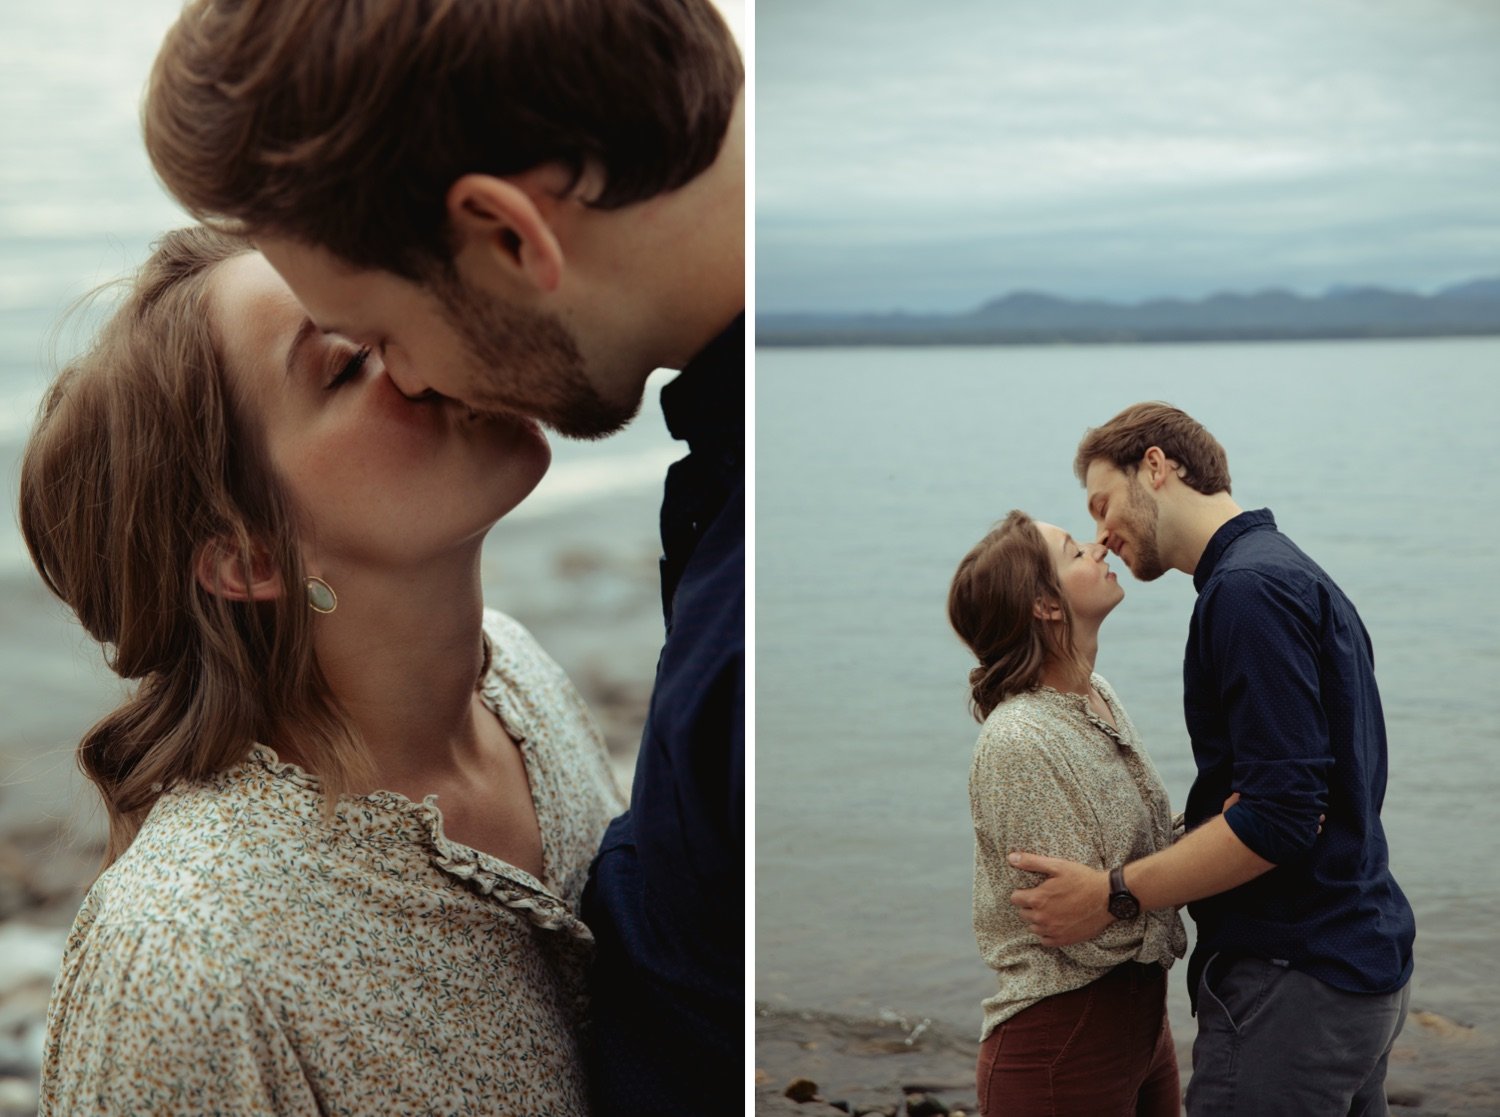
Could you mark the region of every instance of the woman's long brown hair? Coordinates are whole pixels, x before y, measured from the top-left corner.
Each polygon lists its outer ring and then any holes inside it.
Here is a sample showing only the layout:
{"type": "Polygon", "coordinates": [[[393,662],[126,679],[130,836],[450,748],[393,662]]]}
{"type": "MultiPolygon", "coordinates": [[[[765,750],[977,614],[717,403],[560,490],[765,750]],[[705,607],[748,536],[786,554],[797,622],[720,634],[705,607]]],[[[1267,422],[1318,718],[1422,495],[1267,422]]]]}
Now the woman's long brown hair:
{"type": "Polygon", "coordinates": [[[980,662],[970,673],[971,711],[981,723],[1004,699],[1039,686],[1049,662],[1088,674],[1073,644],[1073,618],[1059,581],[1053,559],[1036,523],[1025,513],[1015,509],[962,558],[951,585],[948,602],[950,624],[980,662]],[[1037,619],[1034,607],[1039,603],[1060,605],[1061,623],[1037,619]]]}
{"type": "Polygon", "coordinates": [[[127,701],[92,727],[79,745],[79,765],[103,796],[110,824],[105,866],[126,850],[161,792],[180,781],[204,779],[243,760],[254,742],[295,744],[298,755],[314,759],[332,807],[336,793],[367,774],[355,729],[330,694],[316,663],[291,504],[268,463],[259,430],[236,405],[207,309],[207,279],[215,265],[250,249],[248,243],[199,227],[166,234],[88,350],[65,366],[47,393],[23,457],[19,504],[21,528],[40,576],[102,646],[110,669],[137,684],[127,701]],[[246,577],[269,564],[288,591],[270,602],[236,601],[201,585],[194,571],[205,547],[239,564],[246,577]]]}

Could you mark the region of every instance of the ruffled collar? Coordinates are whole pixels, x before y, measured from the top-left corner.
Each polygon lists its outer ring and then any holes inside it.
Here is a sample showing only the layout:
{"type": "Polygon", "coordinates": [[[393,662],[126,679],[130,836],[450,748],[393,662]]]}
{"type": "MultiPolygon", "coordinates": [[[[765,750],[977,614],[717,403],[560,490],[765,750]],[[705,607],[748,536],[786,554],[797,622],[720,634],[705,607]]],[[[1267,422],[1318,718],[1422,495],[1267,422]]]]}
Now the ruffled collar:
{"type": "Polygon", "coordinates": [[[1071,711],[1080,713],[1122,747],[1129,748],[1133,747],[1123,732],[1116,727],[1123,721],[1122,712],[1112,690],[1104,679],[1096,673],[1091,676],[1090,684],[1099,694],[1115,718],[1116,725],[1112,725],[1094,712],[1086,695],[1070,691],[1062,691],[1045,684],[1038,684],[1031,693],[1056,705],[1060,705],[1071,711]]]}
{"type": "MultiPolygon", "coordinates": [[[[431,864],[475,890],[522,914],[531,924],[585,944],[592,944],[593,935],[564,901],[529,872],[446,836],[436,794],[417,802],[395,791],[378,790],[363,794],[339,796],[331,825],[340,833],[360,841],[410,842],[425,847],[431,864]]],[[[294,763],[281,760],[273,748],[256,743],[244,762],[218,777],[225,784],[259,775],[297,793],[280,801],[282,806],[327,825],[322,799],[322,785],[317,776],[294,763]]]]}

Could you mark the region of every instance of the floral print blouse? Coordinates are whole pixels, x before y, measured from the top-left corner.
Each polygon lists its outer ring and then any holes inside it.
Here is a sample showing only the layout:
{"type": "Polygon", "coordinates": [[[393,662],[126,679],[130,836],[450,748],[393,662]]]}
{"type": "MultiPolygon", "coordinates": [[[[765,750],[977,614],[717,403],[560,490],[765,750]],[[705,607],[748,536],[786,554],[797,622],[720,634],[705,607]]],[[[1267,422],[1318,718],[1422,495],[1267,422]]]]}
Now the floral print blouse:
{"type": "Polygon", "coordinates": [[[544,879],[445,837],[435,796],[419,804],[389,791],[341,798],[330,824],[314,777],[258,745],[243,763],[210,781],[171,788],[156,804],[136,840],[90,889],[70,935],[49,1011],[40,1108],[43,1114],[476,1114],[581,1115],[588,1111],[578,1049],[583,1007],[582,973],[593,939],[576,914],[591,860],[609,819],[624,806],[598,730],[568,678],[516,621],[491,611],[484,620],[495,651],[481,694],[522,751],[542,837],[544,879]]]}
{"type": "Polygon", "coordinates": [[[1184,954],[1187,934],[1175,908],[1142,912],[1136,919],[1115,921],[1093,939],[1064,948],[1042,947],[1009,900],[1012,891],[1041,884],[1044,876],[1011,868],[1006,858],[1011,851],[1026,851],[1110,869],[1171,846],[1175,827],[1163,784],[1122,704],[1104,677],[1094,674],[1090,681],[1111,710],[1114,726],[1094,715],[1085,696],[1044,686],[1013,696],[996,707],[983,724],[973,758],[969,787],[975,838],[973,924],[981,955],[997,975],[997,991],[985,1000],[981,1040],[1014,1015],[1047,997],[1086,985],[1128,960],[1167,967],[1184,954]]]}

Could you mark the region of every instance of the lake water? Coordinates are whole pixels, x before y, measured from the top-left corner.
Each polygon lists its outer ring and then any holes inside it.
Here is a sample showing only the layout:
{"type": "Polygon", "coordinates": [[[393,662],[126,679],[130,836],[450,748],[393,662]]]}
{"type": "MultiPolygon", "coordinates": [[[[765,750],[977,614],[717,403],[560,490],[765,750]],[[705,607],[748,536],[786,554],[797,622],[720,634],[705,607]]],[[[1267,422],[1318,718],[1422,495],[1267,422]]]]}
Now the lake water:
{"type": "MultiPolygon", "coordinates": [[[[1199,418],[1226,446],[1239,505],[1272,508],[1280,525],[1339,582],[1358,607],[1373,638],[1390,739],[1390,779],[1384,814],[1394,872],[1416,909],[1418,929],[1413,1004],[1470,1023],[1489,1046],[1476,1065],[1500,1063],[1495,926],[1500,917],[1500,764],[1494,676],[1500,665],[1500,485],[1494,432],[1500,414],[1500,339],[1024,348],[760,350],[757,355],[756,622],[756,997],[774,1006],[873,1016],[886,1010],[979,1031],[979,1001],[994,988],[970,929],[972,841],[965,782],[977,727],[965,711],[968,656],[946,623],[946,590],[959,557],[1013,506],[1092,538],[1071,458],[1083,432],[1140,399],[1165,399],[1199,418]]],[[[1127,597],[1103,628],[1098,668],[1120,692],[1179,810],[1194,772],[1181,714],[1181,657],[1194,591],[1179,573],[1144,585],[1120,572],[1127,597]]],[[[1192,1036],[1180,968],[1170,983],[1178,1038],[1192,1036]]]]}

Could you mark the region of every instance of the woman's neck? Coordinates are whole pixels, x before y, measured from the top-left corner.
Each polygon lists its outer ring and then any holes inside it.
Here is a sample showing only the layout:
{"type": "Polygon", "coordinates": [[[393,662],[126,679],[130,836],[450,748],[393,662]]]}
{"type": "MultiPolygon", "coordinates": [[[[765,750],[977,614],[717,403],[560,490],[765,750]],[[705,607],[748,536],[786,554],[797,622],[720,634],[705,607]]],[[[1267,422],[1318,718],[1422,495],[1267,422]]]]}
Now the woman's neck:
{"type": "Polygon", "coordinates": [[[482,630],[483,603],[478,550],[428,563],[417,569],[342,572],[328,576],[339,598],[334,613],[314,618],[315,648],[330,690],[354,722],[366,746],[378,785],[395,789],[458,775],[483,751],[486,725],[474,700],[483,655],[482,630]]]}
{"type": "Polygon", "coordinates": [[[1066,663],[1050,657],[1042,670],[1041,683],[1061,692],[1088,695],[1091,689],[1091,680],[1098,650],[1098,626],[1074,620],[1073,639],[1077,660],[1072,663],[1066,663]]]}

